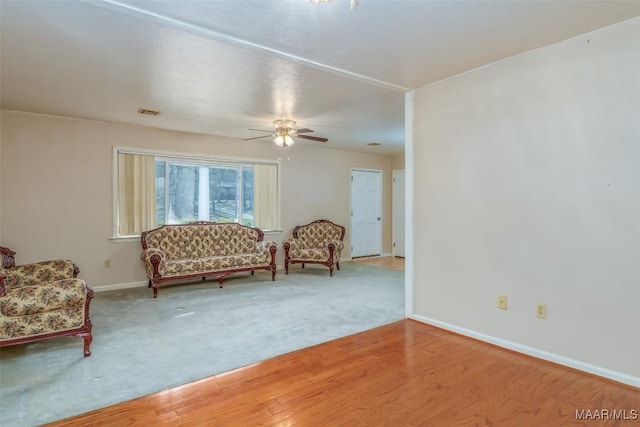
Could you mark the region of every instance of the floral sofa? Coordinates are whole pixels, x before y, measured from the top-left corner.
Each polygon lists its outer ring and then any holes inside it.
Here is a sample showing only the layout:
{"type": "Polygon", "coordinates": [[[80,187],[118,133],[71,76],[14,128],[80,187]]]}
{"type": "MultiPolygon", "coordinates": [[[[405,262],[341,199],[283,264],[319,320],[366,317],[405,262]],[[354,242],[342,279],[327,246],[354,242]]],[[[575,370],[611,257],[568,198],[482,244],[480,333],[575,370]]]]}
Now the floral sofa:
{"type": "Polygon", "coordinates": [[[158,285],[171,281],[200,278],[213,277],[219,279],[219,286],[223,287],[223,280],[227,275],[238,272],[261,270],[271,271],[273,280],[275,280],[276,271],[275,254],[278,246],[273,242],[264,240],[264,234],[259,228],[246,226],[236,223],[219,223],[202,221],[187,224],[167,225],[141,233],[142,248],[141,259],[145,263],[149,286],[153,291],[153,297],[157,298],[158,285]]]}
{"type": "Polygon", "coordinates": [[[80,337],[84,339],[84,357],[91,355],[90,347],[92,340],[92,325],[89,315],[89,307],[94,293],[83,280],[76,278],[80,270],[69,260],[53,260],[15,266],[14,252],[7,248],[0,247],[3,262],[0,271],[0,347],[30,342],[48,338],[64,336],[80,337]]]}
{"type": "Polygon", "coordinates": [[[339,271],[339,262],[342,250],[344,246],[345,227],[334,223],[328,220],[317,220],[305,225],[296,226],[293,231],[293,237],[283,241],[283,245],[285,252],[285,270],[287,275],[288,273],[290,264],[297,263],[301,263],[303,269],[305,264],[320,264],[329,267],[331,277],[333,274],[334,265],[339,271]]]}

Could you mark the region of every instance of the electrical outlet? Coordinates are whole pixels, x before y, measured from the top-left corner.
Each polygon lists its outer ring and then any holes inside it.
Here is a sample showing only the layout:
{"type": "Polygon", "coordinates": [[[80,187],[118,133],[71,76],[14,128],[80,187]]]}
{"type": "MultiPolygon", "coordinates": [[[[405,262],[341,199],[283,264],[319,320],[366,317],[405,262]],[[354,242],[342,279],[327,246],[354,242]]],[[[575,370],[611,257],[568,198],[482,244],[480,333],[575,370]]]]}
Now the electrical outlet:
{"type": "Polygon", "coordinates": [[[538,304],[537,305],[536,311],[536,315],[538,318],[545,319],[546,317],[546,304],[540,303],[538,304]]]}
{"type": "Polygon", "coordinates": [[[504,295],[498,295],[498,300],[497,307],[500,309],[506,310],[507,308],[507,297],[504,295]]]}
{"type": "Polygon", "coordinates": [[[104,268],[107,269],[111,268],[111,261],[109,260],[105,260],[104,263],[104,268]]]}

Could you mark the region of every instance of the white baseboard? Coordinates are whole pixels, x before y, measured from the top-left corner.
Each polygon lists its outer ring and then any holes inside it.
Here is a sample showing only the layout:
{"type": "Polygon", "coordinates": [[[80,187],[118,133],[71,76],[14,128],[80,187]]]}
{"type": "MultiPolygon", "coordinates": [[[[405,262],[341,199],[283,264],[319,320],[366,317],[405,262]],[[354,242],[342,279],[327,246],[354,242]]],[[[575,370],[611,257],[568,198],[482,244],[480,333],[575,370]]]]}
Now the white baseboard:
{"type": "MultiPolygon", "coordinates": [[[[382,253],[378,255],[367,256],[357,257],[355,259],[374,259],[380,258],[393,256],[393,254],[391,253],[382,253]]],[[[351,258],[344,260],[345,261],[352,261],[354,260],[353,256],[352,258],[351,258]]],[[[343,261],[343,260],[341,258],[341,261],[343,261]]]]}
{"type": "Polygon", "coordinates": [[[95,292],[99,292],[117,290],[133,288],[140,287],[148,287],[148,281],[142,281],[140,282],[136,282],[116,284],[106,285],[91,287],[95,292]]]}
{"type": "Polygon", "coordinates": [[[408,318],[424,323],[489,343],[511,350],[572,368],[598,376],[635,387],[640,389],[640,378],[587,363],[549,352],[488,335],[475,331],[423,316],[412,314],[408,318]]]}
{"type": "MultiPolygon", "coordinates": [[[[140,287],[148,287],[148,281],[141,281],[139,282],[135,282],[115,284],[108,285],[94,286],[90,286],[95,292],[99,292],[117,290],[133,288],[140,287]]],[[[276,265],[276,272],[284,271],[284,265],[276,265]]],[[[264,270],[255,270],[259,272],[264,270]]]]}

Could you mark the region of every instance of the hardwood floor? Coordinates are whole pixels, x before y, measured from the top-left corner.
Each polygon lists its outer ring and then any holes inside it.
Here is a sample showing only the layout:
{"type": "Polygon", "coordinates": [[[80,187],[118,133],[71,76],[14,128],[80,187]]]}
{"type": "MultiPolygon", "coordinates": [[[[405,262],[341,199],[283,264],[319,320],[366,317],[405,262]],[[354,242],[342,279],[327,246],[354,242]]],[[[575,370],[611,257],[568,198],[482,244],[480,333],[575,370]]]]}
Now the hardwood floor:
{"type": "Polygon", "coordinates": [[[49,425],[58,426],[186,425],[229,426],[518,426],[639,425],[640,390],[503,349],[410,320],[409,319],[291,353],[179,387],[98,410],[49,425]],[[619,421],[593,418],[594,411],[603,408],[636,420],[619,421]],[[576,411],[590,411],[591,419],[576,420],[576,411]]]}
{"type": "Polygon", "coordinates": [[[353,259],[353,262],[363,264],[376,266],[399,271],[405,271],[405,259],[400,257],[386,256],[384,257],[379,257],[359,258],[353,259]]]}

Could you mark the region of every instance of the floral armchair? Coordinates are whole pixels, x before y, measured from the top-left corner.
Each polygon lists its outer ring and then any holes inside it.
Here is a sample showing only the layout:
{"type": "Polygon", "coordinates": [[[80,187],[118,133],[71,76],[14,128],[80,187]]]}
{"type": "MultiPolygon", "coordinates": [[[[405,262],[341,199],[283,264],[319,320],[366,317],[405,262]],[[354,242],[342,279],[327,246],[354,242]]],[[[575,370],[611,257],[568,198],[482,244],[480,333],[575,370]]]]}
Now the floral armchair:
{"type": "Polygon", "coordinates": [[[5,247],[0,247],[0,254],[2,258],[2,268],[0,268],[0,347],[62,336],[82,337],[84,341],[84,357],[91,356],[90,347],[92,340],[92,326],[89,314],[89,304],[95,293],[82,280],[77,278],[80,269],[69,260],[53,260],[15,266],[15,252],[5,247]]]}
{"type": "Polygon", "coordinates": [[[312,222],[308,224],[295,227],[293,231],[293,238],[285,239],[283,245],[285,252],[285,271],[288,275],[290,264],[301,263],[303,269],[305,264],[320,264],[329,267],[331,277],[333,274],[334,265],[339,271],[339,263],[342,250],[344,246],[345,227],[334,223],[328,220],[321,219],[312,222]]]}

